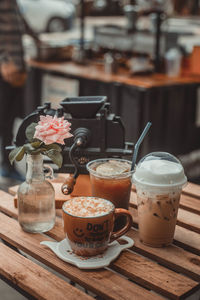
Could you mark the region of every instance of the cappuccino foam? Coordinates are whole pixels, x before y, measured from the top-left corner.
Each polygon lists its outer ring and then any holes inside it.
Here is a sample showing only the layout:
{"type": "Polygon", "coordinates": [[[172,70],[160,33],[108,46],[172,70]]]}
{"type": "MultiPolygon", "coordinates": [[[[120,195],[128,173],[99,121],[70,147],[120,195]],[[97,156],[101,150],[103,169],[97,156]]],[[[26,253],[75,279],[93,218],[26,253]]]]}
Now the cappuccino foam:
{"type": "Polygon", "coordinates": [[[104,199],[95,197],[76,197],[72,199],[71,199],[65,203],[63,207],[64,211],[70,214],[71,215],[81,217],[96,217],[104,215],[108,213],[114,209],[114,205],[110,202],[104,199]]]}

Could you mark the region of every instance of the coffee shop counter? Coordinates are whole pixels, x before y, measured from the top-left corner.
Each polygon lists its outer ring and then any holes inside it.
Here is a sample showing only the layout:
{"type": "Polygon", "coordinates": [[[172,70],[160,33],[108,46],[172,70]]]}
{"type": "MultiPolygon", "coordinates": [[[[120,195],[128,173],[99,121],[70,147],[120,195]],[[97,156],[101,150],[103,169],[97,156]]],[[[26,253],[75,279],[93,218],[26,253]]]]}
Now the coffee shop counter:
{"type": "MultiPolygon", "coordinates": [[[[100,95],[106,95],[111,105],[112,112],[121,116],[126,132],[126,141],[135,142],[148,121],[152,121],[153,129],[143,143],[140,155],[160,149],[167,151],[176,155],[184,154],[199,148],[200,144],[200,134],[199,121],[196,114],[198,103],[198,88],[200,84],[200,76],[182,76],[170,78],[163,74],[156,74],[136,76],[131,75],[129,71],[124,69],[119,69],[117,74],[109,74],[105,73],[104,66],[93,63],[82,65],[71,62],[42,62],[31,60],[28,63],[30,68],[28,84],[27,83],[28,108],[30,113],[37,105],[41,105],[43,77],[47,74],[55,76],[59,78],[69,78],[79,82],[79,96],[100,95]]],[[[66,85],[69,84],[66,79],[66,85]]]]}
{"type": "MultiPolygon", "coordinates": [[[[127,235],[134,240],[134,244],[129,250],[125,250],[106,268],[89,270],[79,268],[61,260],[48,248],[39,242],[44,241],[60,241],[65,238],[61,214],[61,210],[57,209],[56,223],[53,229],[44,234],[30,234],[22,231],[17,220],[18,211],[14,204],[13,195],[0,190],[0,238],[4,241],[0,245],[0,275],[2,279],[30,299],[88,299],[121,299],[125,300],[140,299],[152,300],[161,299],[179,299],[198,300],[200,296],[200,201],[200,185],[188,184],[184,189],[181,199],[174,241],[172,245],[162,248],[153,248],[146,246],[139,241],[137,225],[137,212],[136,195],[134,187],[132,188],[130,209],[133,219],[133,226],[127,235]]],[[[56,192],[56,201],[65,201],[59,198],[59,193],[56,192]]],[[[14,195],[16,188],[11,187],[9,191],[14,195]]],[[[62,183],[57,179],[53,184],[58,185],[62,183]]],[[[87,258],[81,261],[87,265],[87,258]]]]}

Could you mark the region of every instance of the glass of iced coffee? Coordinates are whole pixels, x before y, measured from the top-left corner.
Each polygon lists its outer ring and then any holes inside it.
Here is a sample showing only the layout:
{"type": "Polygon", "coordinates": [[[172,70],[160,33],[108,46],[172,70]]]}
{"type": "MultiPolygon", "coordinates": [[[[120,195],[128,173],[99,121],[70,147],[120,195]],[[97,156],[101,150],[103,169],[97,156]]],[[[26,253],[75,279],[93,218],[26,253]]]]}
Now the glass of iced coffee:
{"type": "MultiPolygon", "coordinates": [[[[87,164],[87,170],[89,171],[91,184],[92,196],[103,198],[109,200],[114,204],[116,208],[122,208],[127,209],[129,208],[130,192],[131,192],[132,178],[133,171],[131,171],[131,162],[127,160],[123,159],[113,158],[106,158],[102,159],[98,159],[92,161],[87,164]]],[[[114,230],[118,230],[123,227],[126,221],[124,216],[120,216],[116,221],[114,230]]]]}
{"type": "Polygon", "coordinates": [[[157,247],[163,247],[171,244],[173,240],[181,192],[183,187],[187,181],[183,168],[179,160],[171,154],[164,152],[153,152],[141,159],[137,165],[133,177],[133,181],[136,187],[138,207],[139,236],[141,241],[148,246],[157,247]]]}

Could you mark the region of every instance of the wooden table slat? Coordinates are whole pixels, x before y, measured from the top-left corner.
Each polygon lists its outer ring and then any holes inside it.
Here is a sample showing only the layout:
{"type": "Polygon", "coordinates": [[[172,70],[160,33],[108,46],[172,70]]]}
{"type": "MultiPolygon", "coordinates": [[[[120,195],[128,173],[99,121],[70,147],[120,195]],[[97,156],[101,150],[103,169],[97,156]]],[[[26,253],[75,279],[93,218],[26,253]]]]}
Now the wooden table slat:
{"type": "Polygon", "coordinates": [[[180,208],[184,209],[186,210],[197,214],[200,215],[200,199],[197,199],[191,196],[184,194],[181,195],[180,204],[180,208]]]}
{"type": "Polygon", "coordinates": [[[89,290],[106,299],[119,299],[128,300],[132,299],[151,300],[163,299],[162,297],[154,293],[148,291],[134,283],[109,270],[105,269],[89,271],[84,270],[84,271],[59,259],[50,249],[44,246],[40,245],[40,242],[44,240],[50,240],[49,238],[39,234],[28,234],[21,229],[17,221],[1,213],[0,214],[0,224],[6,224],[6,226],[1,226],[0,237],[9,243],[35,258],[65,276],[78,283],[89,290]]]}
{"type": "Polygon", "coordinates": [[[190,230],[196,232],[200,234],[200,216],[191,212],[186,211],[180,208],[179,207],[177,219],[177,223],[178,225],[190,230]]]}
{"type": "MultiPolygon", "coordinates": [[[[195,280],[200,280],[200,259],[198,255],[191,253],[185,249],[179,248],[172,244],[173,245],[163,248],[154,248],[146,246],[139,241],[139,236],[138,231],[133,229],[129,231],[127,235],[131,237],[135,242],[133,249],[147,257],[150,258],[154,257],[154,261],[161,262],[166,266],[170,266],[173,270],[177,272],[181,272],[189,276],[195,280]],[[172,253],[168,255],[168,251],[172,253]]],[[[47,234],[58,241],[64,239],[64,234],[62,231],[62,222],[58,221],[57,226],[61,227],[59,229],[55,227],[47,234]]]]}
{"type": "MultiPolygon", "coordinates": [[[[183,230],[180,226],[176,226],[175,235],[175,243],[179,245],[187,250],[199,255],[200,253],[200,235],[195,232],[191,232],[187,229],[183,230]]],[[[15,218],[17,218],[17,209],[14,207],[13,202],[13,196],[12,196],[8,194],[3,191],[0,191],[0,210],[9,215],[15,218]]],[[[56,239],[59,234],[60,228],[56,226],[55,226],[53,230],[49,233],[52,237],[56,239]]],[[[137,225],[138,221],[137,210],[132,208],[130,208],[130,210],[132,214],[134,223],[137,225]]],[[[61,217],[62,216],[62,212],[61,210],[57,210],[57,215],[61,217]]],[[[64,234],[63,237],[64,239],[64,234]]]]}
{"type": "MultiPolygon", "coordinates": [[[[127,234],[135,240],[135,246],[132,248],[139,254],[136,254],[131,251],[125,251],[110,267],[114,270],[131,279],[141,285],[171,299],[182,299],[200,287],[196,281],[200,280],[200,260],[198,256],[200,252],[200,231],[199,204],[198,199],[183,193],[182,198],[184,205],[179,209],[178,222],[180,226],[176,226],[175,239],[174,243],[179,247],[172,245],[166,248],[160,249],[148,247],[139,242],[138,231],[132,230],[127,234]],[[190,210],[191,206],[190,202],[197,203],[193,211],[190,210]],[[180,274],[177,275],[174,271],[183,273],[191,278],[186,277],[180,274]],[[146,257],[140,257],[141,254],[146,257]],[[157,264],[158,263],[162,264],[162,266],[157,264]],[[167,269],[165,268],[170,268],[174,270],[167,269]],[[189,252],[191,250],[193,254],[189,252]],[[150,271],[145,271],[145,269],[150,271]]],[[[17,219],[17,209],[14,208],[13,201],[13,197],[4,192],[0,191],[0,210],[17,219]]],[[[60,218],[57,218],[55,227],[47,234],[57,240],[62,240],[64,236],[62,221],[60,218]]],[[[134,223],[137,225],[137,211],[134,207],[136,207],[136,194],[132,191],[132,208],[130,210],[133,216],[134,223]]],[[[37,253],[28,247],[27,252],[37,258],[37,253]]],[[[18,242],[12,236],[11,242],[16,246],[18,242]]],[[[72,280],[73,276],[69,271],[68,275],[72,280]]],[[[101,291],[97,290],[97,294],[102,296],[101,291]]],[[[87,288],[87,284],[84,282],[81,284],[87,288]]],[[[59,216],[62,210],[57,210],[59,216]]],[[[21,248],[23,250],[24,245],[22,241],[21,248]]],[[[95,292],[94,287],[89,287],[95,292]]],[[[56,267],[50,266],[57,270],[57,264],[56,267]]],[[[48,266],[48,262],[45,259],[45,262],[48,266]]],[[[42,261],[44,257],[38,259],[42,261]]],[[[118,279],[114,277],[117,283],[118,279]]],[[[50,250],[46,249],[47,253],[50,250]]],[[[11,220],[17,223],[15,220],[11,220]]]]}
{"type": "Polygon", "coordinates": [[[145,287],[153,290],[171,299],[178,299],[183,298],[200,288],[200,284],[180,274],[178,274],[148,259],[138,255],[130,251],[126,251],[111,265],[112,268],[145,287]]]}
{"type": "MultiPolygon", "coordinates": [[[[200,248],[200,236],[194,232],[191,232],[186,229],[184,231],[184,236],[182,233],[183,231],[180,226],[176,226],[175,237],[175,243],[176,241],[180,244],[184,245],[184,248],[189,250],[195,253],[199,254],[200,248]]],[[[1,197],[0,205],[0,209],[7,214],[15,218],[17,218],[17,210],[18,209],[14,208],[13,201],[13,197],[3,191],[0,191],[0,199],[1,197]]],[[[59,232],[60,228],[56,226],[55,226],[53,230],[49,233],[52,237],[56,239],[58,235],[63,237],[60,239],[64,238],[64,237],[63,233],[59,232]],[[54,235],[54,231],[56,232],[54,235]]],[[[133,220],[137,225],[138,221],[137,210],[130,208],[130,210],[133,216],[133,220]]],[[[57,214],[61,216],[62,214],[61,210],[57,210],[57,214]]]]}
{"type": "MultiPolygon", "coordinates": [[[[134,245],[133,249],[147,257],[151,258],[153,257],[158,262],[162,262],[166,266],[171,268],[177,272],[181,272],[189,276],[195,280],[200,280],[200,261],[199,257],[195,254],[193,254],[180,248],[180,249],[173,245],[162,249],[158,248],[154,248],[148,247],[139,242],[138,231],[132,230],[127,234],[131,237],[136,241],[136,249],[134,245]],[[169,248],[172,255],[167,255],[169,248]],[[165,253],[164,258],[163,257],[163,252],[165,253]],[[158,254],[161,250],[161,255],[158,254]],[[145,248],[146,252],[143,252],[145,248]],[[178,255],[178,260],[176,259],[178,255]],[[155,249],[155,253],[153,253],[154,251],[155,249]]],[[[47,234],[57,240],[62,240],[64,237],[64,233],[62,233],[62,225],[61,221],[57,222],[57,226],[61,227],[60,229],[55,227],[47,234]]],[[[197,243],[200,239],[200,236],[196,233],[197,243]]],[[[187,232],[191,238],[191,233],[187,231],[187,232]]],[[[196,248],[199,249],[199,243],[196,248]]],[[[197,251],[195,247],[195,253],[197,251]]],[[[179,226],[177,226],[178,231],[179,226]]],[[[153,282],[153,277],[152,280],[153,282]]]]}
{"type": "Polygon", "coordinates": [[[187,229],[177,225],[175,231],[174,240],[174,244],[177,245],[182,248],[195,254],[200,256],[200,236],[199,234],[195,232],[191,232],[191,231],[187,229]]]}
{"type": "Polygon", "coordinates": [[[0,273],[9,280],[16,284],[21,288],[37,299],[56,300],[54,299],[65,300],[67,299],[72,300],[82,299],[88,300],[92,300],[92,297],[79,290],[55,275],[51,273],[45,269],[6,246],[2,243],[0,243],[0,273]]]}
{"type": "Polygon", "coordinates": [[[200,185],[199,185],[192,183],[188,183],[183,189],[183,193],[188,195],[190,196],[194,196],[196,198],[200,199],[200,185]]]}
{"type": "Polygon", "coordinates": [[[135,230],[131,230],[126,234],[130,237],[134,239],[134,243],[133,250],[140,254],[145,256],[156,261],[161,264],[174,270],[174,271],[182,273],[197,281],[200,281],[200,260],[199,256],[191,253],[181,248],[174,246],[173,244],[169,246],[162,248],[155,248],[149,247],[140,242],[138,232],[135,230]]]}
{"type": "MultiPolygon", "coordinates": [[[[150,262],[148,258],[141,258],[137,257],[137,260],[142,260],[144,264],[149,265],[150,263],[150,268],[152,268],[152,272],[150,278],[145,270],[142,273],[140,269],[136,270],[134,265],[135,261],[135,256],[131,251],[131,256],[132,258],[127,265],[130,267],[131,271],[127,271],[127,266],[120,268],[120,273],[135,280],[139,285],[142,282],[145,287],[150,288],[164,295],[170,295],[174,300],[180,292],[180,294],[185,295],[180,284],[181,281],[187,289],[188,284],[187,280],[185,276],[175,274],[174,272],[163,267],[154,262],[150,262]],[[166,286],[164,280],[161,289],[160,284],[161,274],[165,274],[165,280],[167,281],[166,286]],[[177,287],[174,289],[174,285],[177,287]],[[139,274],[136,272],[139,271],[139,274]],[[183,281],[186,280],[186,282],[183,281]],[[139,276],[140,273],[140,278],[139,276]]],[[[64,234],[62,228],[62,224],[61,220],[57,220],[57,225],[47,234],[51,237],[59,241],[63,239],[65,235],[64,234]]],[[[119,270],[119,265],[115,267],[118,261],[118,260],[113,264],[113,268],[119,270]]],[[[122,260],[126,252],[124,252],[120,257],[122,260]]],[[[194,289],[199,285],[194,284],[194,289]]],[[[176,246],[171,246],[174,247],[174,251],[176,251],[176,246]]],[[[193,258],[197,258],[196,254],[193,258]]],[[[183,261],[185,256],[182,256],[183,261]]],[[[130,232],[135,231],[134,229],[130,232]]],[[[174,269],[176,270],[176,266],[174,269]]],[[[191,265],[188,266],[191,267],[191,265]]],[[[190,280],[189,281],[191,284],[190,280]]]]}
{"type": "MultiPolygon", "coordinates": [[[[147,288],[149,288],[165,296],[171,297],[171,299],[179,299],[179,297],[183,297],[195,291],[199,287],[199,283],[196,282],[182,275],[178,275],[172,271],[165,268],[153,262],[141,257],[137,254],[130,252],[128,254],[125,252],[120,256],[119,261],[117,260],[110,266],[115,270],[120,270],[120,273],[132,279],[137,283],[142,284],[147,288]],[[127,262],[127,254],[129,256],[129,261],[127,262]],[[144,272],[144,267],[146,268],[146,272],[144,272]],[[127,265],[130,267],[127,269],[127,265]],[[162,287],[160,286],[162,281],[162,287]],[[143,264],[143,268],[141,267],[143,264]],[[124,259],[126,262],[125,264],[124,259]],[[148,271],[151,270],[151,272],[148,271]]],[[[18,238],[22,236],[18,234],[18,238]]],[[[61,228],[59,228],[60,233],[61,228]]],[[[23,249],[24,251],[28,249],[23,249]]],[[[21,244],[21,237],[20,242],[21,244]]]]}

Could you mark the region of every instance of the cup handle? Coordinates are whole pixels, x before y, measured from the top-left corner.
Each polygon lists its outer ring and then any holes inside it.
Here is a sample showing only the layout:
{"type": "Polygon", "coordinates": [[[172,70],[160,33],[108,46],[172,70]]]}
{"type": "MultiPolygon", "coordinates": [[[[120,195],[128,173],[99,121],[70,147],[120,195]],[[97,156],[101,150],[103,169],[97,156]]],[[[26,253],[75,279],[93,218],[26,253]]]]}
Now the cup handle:
{"type": "Polygon", "coordinates": [[[127,221],[123,228],[122,228],[119,230],[115,232],[112,232],[110,240],[110,242],[112,242],[117,239],[123,235],[131,228],[132,224],[132,217],[131,213],[127,210],[122,208],[116,208],[114,213],[115,217],[115,220],[117,216],[122,215],[126,216],[127,217],[127,221]]]}
{"type": "Polygon", "coordinates": [[[50,165],[45,164],[43,165],[44,169],[44,170],[48,170],[49,171],[45,172],[45,178],[49,179],[53,179],[54,177],[54,172],[52,168],[53,167],[48,166],[50,165]]]}

